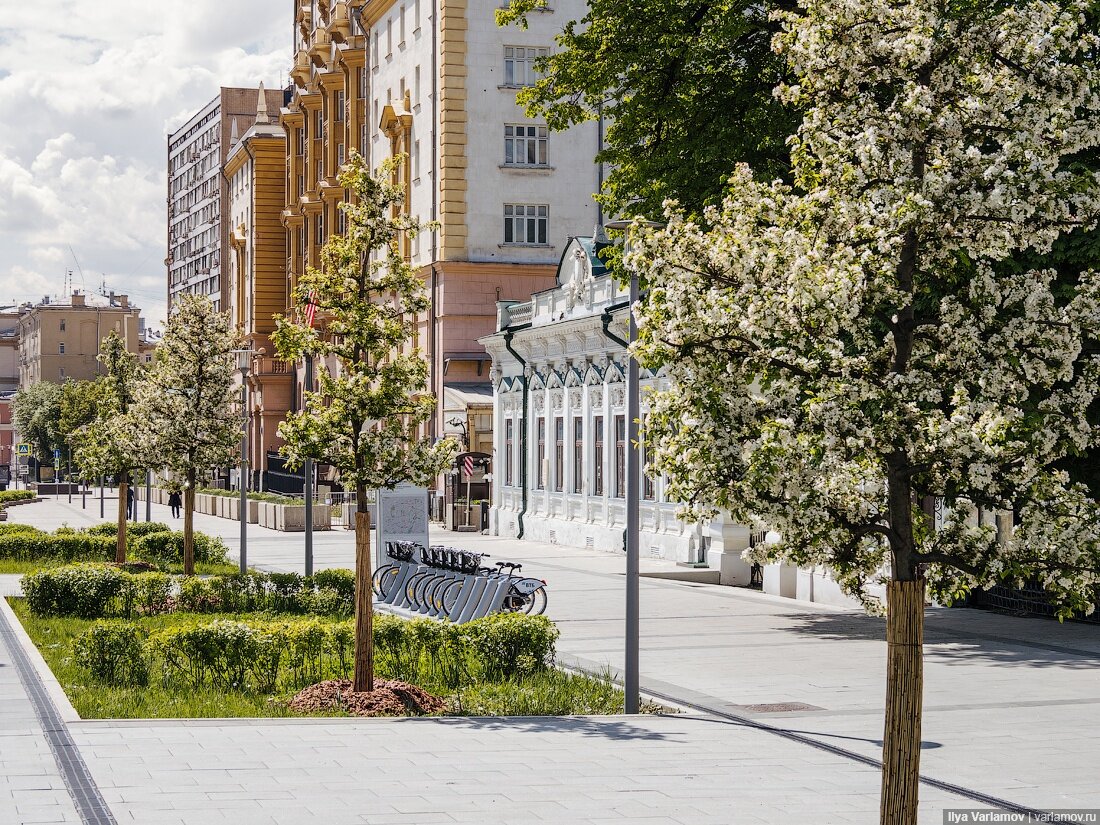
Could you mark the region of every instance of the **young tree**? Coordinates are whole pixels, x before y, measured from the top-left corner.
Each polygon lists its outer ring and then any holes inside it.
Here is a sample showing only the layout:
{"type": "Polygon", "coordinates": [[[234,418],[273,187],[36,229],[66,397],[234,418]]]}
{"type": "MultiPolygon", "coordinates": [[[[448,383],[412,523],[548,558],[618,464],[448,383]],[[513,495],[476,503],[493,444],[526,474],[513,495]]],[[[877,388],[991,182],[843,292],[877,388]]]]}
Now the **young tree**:
{"type": "Polygon", "coordinates": [[[282,358],[298,359],[308,355],[329,366],[318,369],[318,392],[305,392],[302,411],[290,414],[279,427],[289,465],[298,467],[308,457],[338,468],[342,484],[357,493],[356,542],[356,648],[353,690],[373,691],[372,603],[367,492],[376,488],[392,488],[405,480],[426,485],[453,459],[455,444],[448,440],[434,446],[422,430],[434,411],[434,398],[426,392],[427,364],[421,352],[410,344],[418,317],[430,304],[421,278],[400,252],[401,239],[425,229],[416,219],[398,213],[404,198],[403,187],[393,181],[403,157],[388,159],[377,175],[372,175],[363,158],[354,152],[339,179],[353,193],[353,202],[341,205],[347,216],[347,235],[331,237],[323,248],[321,270],[309,269],[295,288],[295,300],[304,311],[311,302],[324,321],[323,332],[302,321],[279,319],[273,341],[282,358]]]}
{"type": "Polygon", "coordinates": [[[87,401],[95,399],[95,418],[72,433],[69,440],[77,449],[76,457],[81,468],[91,475],[115,474],[119,480],[118,489],[116,562],[121,563],[126,561],[128,493],[133,468],[142,464],[140,453],[140,435],[142,427],[132,414],[134,401],[141,370],[134,354],[128,352],[124,340],[113,330],[101,343],[99,359],[105,368],[105,375],[95,382],[79,382],[91,385],[69,393],[72,418],[87,413],[87,401]]]}
{"type": "Polygon", "coordinates": [[[870,603],[864,586],[885,572],[888,655],[881,820],[892,825],[916,823],[921,718],[923,613],[926,591],[948,603],[973,588],[1004,580],[1041,582],[1063,615],[1092,608],[1100,575],[1100,512],[1087,487],[1071,479],[1060,464],[1098,444],[1087,414],[1100,388],[1098,350],[1089,343],[1100,320],[1100,279],[1091,271],[1062,274],[1018,265],[1025,255],[1044,256],[1064,229],[1091,225],[1100,205],[1097,175],[1078,159],[1100,142],[1097,19],[1087,2],[950,3],[945,0],[805,0],[802,14],[784,14],[776,47],[789,64],[792,80],[777,92],[806,113],[792,145],[793,185],[760,183],[746,168],[737,169],[722,207],[709,210],[704,229],[670,205],[666,230],[647,234],[628,260],[648,281],[649,298],[636,308],[642,333],[637,355],[650,366],[668,365],[673,387],[653,397],[649,425],[655,468],[670,475],[670,495],[701,514],[720,509],[779,528],[783,541],[756,558],[830,567],[846,591],[870,603]],[[975,513],[1015,509],[1019,524],[1001,533],[975,513]],[[937,530],[928,513],[935,498],[948,505],[937,530]]]}
{"type": "Polygon", "coordinates": [[[53,450],[62,448],[65,442],[64,435],[60,428],[62,389],[61,385],[49,382],[38,382],[18,391],[13,398],[13,416],[15,425],[22,439],[31,444],[36,457],[41,463],[50,463],[53,459],[53,450]]]}
{"type": "MultiPolygon", "coordinates": [[[[600,199],[609,212],[659,215],[664,198],[676,198],[689,213],[699,213],[705,204],[720,202],[727,178],[738,163],[746,163],[768,178],[789,176],[789,158],[785,142],[798,124],[798,109],[772,95],[772,88],[786,76],[786,65],[769,47],[778,25],[768,13],[775,8],[795,8],[794,0],[648,0],[626,3],[615,0],[590,0],[583,20],[566,22],[552,54],[543,60],[540,79],[517,96],[529,116],[544,119],[551,129],[562,130],[581,122],[605,119],[606,134],[600,158],[609,171],[600,199]]],[[[548,5],[547,0],[513,0],[497,13],[497,23],[526,25],[526,15],[548,5]]]]}
{"type": "Polygon", "coordinates": [[[238,338],[230,329],[227,313],[217,312],[208,297],[184,294],[174,307],[152,365],[138,389],[134,405],[134,416],[141,426],[141,451],[150,461],[184,479],[184,574],[194,574],[193,520],[195,491],[200,475],[213,467],[230,463],[237,454],[240,420],[233,410],[236,399],[233,377],[236,361],[233,351],[238,345],[238,338]]]}

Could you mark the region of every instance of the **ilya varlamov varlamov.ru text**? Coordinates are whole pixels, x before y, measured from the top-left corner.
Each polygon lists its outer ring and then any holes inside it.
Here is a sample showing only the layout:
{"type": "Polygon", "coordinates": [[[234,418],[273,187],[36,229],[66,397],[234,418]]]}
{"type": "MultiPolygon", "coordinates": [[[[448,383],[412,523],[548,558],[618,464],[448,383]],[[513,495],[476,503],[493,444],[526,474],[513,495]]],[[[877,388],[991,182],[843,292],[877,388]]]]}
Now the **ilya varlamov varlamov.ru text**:
{"type": "Polygon", "coordinates": [[[1032,813],[1007,811],[992,809],[944,809],[943,814],[944,825],[956,825],[960,823],[1100,823],[1100,809],[1066,809],[1032,813]]]}

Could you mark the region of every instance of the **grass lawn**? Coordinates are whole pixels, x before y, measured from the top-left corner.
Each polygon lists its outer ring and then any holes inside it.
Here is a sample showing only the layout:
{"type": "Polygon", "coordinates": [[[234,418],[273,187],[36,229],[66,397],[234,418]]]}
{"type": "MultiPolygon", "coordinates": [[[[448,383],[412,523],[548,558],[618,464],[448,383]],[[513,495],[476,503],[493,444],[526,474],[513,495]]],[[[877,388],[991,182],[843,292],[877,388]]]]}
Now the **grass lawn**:
{"type": "MultiPolygon", "coordinates": [[[[133,688],[108,686],[94,681],[87,672],[75,664],[72,657],[72,642],[94,621],[74,618],[38,618],[31,613],[23,599],[9,598],[11,606],[82,718],[205,718],[228,717],[274,717],[297,716],[276,700],[288,700],[292,694],[277,697],[252,695],[209,688],[204,689],[166,690],[154,676],[146,687],[133,688]]],[[[140,623],[151,631],[189,623],[195,619],[194,614],[177,613],[143,618],[140,623]]]]}
{"type": "MultiPolygon", "coordinates": [[[[42,560],[28,561],[8,559],[0,559],[0,574],[24,574],[36,572],[39,570],[70,565],[78,562],[67,562],[59,560],[42,560]]],[[[196,575],[231,575],[239,572],[239,565],[231,563],[214,563],[196,562],[195,567],[196,575]]],[[[183,574],[182,564],[162,564],[157,567],[163,572],[177,574],[183,574]]],[[[141,561],[132,557],[128,557],[130,561],[141,561]]]]}
{"type": "MultiPolygon", "coordinates": [[[[76,618],[38,618],[31,614],[23,599],[8,598],[13,609],[82,718],[200,718],[223,717],[282,717],[299,715],[286,709],[285,703],[296,691],[273,695],[257,695],[208,687],[199,689],[163,684],[154,672],[148,686],[138,688],[116,687],[99,683],[73,661],[72,646],[75,639],[95,622],[76,618]]],[[[440,684],[418,683],[423,689],[446,700],[449,715],[490,716],[605,715],[622,713],[623,692],[607,678],[598,678],[552,669],[504,681],[469,684],[453,692],[440,684]]],[[[175,613],[140,618],[140,624],[150,631],[216,619],[280,618],[265,614],[233,616],[175,613]]],[[[376,678],[395,678],[379,665],[376,678]]],[[[654,705],[645,707],[644,712],[659,712],[664,709],[654,705]]]]}

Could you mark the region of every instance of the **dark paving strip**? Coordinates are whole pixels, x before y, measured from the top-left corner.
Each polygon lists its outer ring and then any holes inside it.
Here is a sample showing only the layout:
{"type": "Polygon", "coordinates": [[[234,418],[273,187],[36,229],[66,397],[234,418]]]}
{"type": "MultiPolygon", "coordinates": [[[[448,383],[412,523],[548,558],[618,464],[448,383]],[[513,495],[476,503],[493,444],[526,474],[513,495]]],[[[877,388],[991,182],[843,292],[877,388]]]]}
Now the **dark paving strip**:
{"type": "Polygon", "coordinates": [[[64,722],[60,717],[37,672],[12,629],[4,612],[0,610],[0,636],[8,650],[25,689],[33,705],[49,745],[72,799],[84,825],[117,825],[115,818],[105,802],[64,722]]]}
{"type": "MultiPolygon", "coordinates": [[[[642,693],[652,698],[691,709],[735,724],[768,733],[882,771],[882,764],[880,760],[824,742],[807,735],[763,722],[729,710],[722,701],[698,692],[664,682],[642,679],[640,687],[642,693]]],[[[1031,815],[1033,821],[1044,821],[1049,812],[1044,812],[975,790],[934,778],[920,775],[921,784],[1009,812],[1031,815]]],[[[608,673],[608,668],[594,667],[594,663],[577,658],[559,654],[558,658],[562,665],[596,675],[608,673]]],[[[612,668],[612,677],[621,684],[622,674],[612,668]]]]}

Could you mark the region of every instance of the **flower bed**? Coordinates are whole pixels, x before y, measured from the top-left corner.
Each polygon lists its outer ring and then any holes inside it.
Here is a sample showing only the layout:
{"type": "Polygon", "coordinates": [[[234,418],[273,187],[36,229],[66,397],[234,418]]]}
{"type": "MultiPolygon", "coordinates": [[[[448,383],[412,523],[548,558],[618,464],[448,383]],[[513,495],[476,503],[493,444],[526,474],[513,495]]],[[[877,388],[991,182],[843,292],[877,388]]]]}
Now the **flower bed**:
{"type": "MultiPolygon", "coordinates": [[[[120,619],[41,618],[32,614],[25,600],[13,599],[11,604],[78,711],[85,718],[253,716],[287,716],[301,712],[340,715],[385,709],[399,713],[442,712],[429,701],[397,705],[352,694],[341,684],[317,687],[323,683],[351,678],[354,622],[253,613],[221,618],[179,612],[120,619]],[[303,690],[300,701],[290,703],[303,690]]],[[[442,697],[446,714],[500,715],[622,712],[622,694],[609,681],[562,673],[552,666],[558,630],[547,618],[500,614],[459,626],[379,615],[375,616],[376,685],[390,679],[410,684],[426,696],[442,697]]]]}

